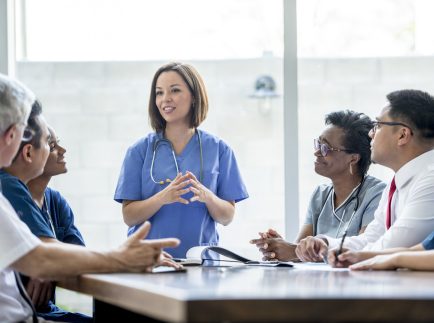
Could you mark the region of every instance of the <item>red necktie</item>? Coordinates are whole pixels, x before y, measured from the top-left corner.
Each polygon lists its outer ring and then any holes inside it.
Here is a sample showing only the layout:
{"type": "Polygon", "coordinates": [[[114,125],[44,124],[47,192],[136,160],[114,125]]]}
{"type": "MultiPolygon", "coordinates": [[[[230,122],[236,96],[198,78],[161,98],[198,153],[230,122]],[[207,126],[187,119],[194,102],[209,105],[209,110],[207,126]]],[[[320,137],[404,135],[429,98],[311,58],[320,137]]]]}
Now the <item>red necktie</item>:
{"type": "Polygon", "coordinates": [[[387,212],[386,215],[386,227],[387,231],[390,227],[391,225],[391,204],[393,196],[396,190],[395,177],[393,177],[390,187],[388,198],[387,212]]]}

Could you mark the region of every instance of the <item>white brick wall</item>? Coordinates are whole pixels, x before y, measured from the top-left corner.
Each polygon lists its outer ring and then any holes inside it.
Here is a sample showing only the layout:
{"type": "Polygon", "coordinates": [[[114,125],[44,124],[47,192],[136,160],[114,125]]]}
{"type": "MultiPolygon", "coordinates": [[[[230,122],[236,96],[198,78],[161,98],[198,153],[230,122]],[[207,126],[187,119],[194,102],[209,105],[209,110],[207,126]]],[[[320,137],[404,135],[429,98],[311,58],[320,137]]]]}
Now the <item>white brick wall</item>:
{"type": "Polygon", "coordinates": [[[357,60],[348,58],[346,59],[331,59],[326,61],[326,81],[336,84],[342,83],[347,85],[350,84],[355,85],[367,83],[378,83],[379,77],[379,62],[376,58],[357,60]]]}
{"type": "Polygon", "coordinates": [[[425,56],[423,57],[390,58],[381,60],[381,74],[382,82],[386,83],[404,85],[408,87],[419,87],[422,81],[430,83],[432,87],[434,68],[434,57],[430,56],[425,56]]]}

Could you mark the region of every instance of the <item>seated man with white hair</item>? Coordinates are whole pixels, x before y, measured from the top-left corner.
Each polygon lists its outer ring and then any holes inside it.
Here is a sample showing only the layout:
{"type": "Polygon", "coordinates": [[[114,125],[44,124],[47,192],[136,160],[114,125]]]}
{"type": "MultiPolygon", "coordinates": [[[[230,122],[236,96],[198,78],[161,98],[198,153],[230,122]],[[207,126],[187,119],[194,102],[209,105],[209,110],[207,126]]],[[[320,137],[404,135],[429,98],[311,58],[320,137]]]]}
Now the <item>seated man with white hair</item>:
{"type": "MultiPolygon", "coordinates": [[[[28,276],[46,279],[53,279],[93,272],[147,272],[160,263],[162,247],[174,247],[179,244],[179,240],[171,238],[154,240],[143,240],[149,231],[150,224],[146,223],[119,248],[104,252],[90,250],[84,247],[60,243],[45,243],[32,234],[28,228],[19,218],[7,199],[0,192],[0,322],[38,322],[33,305],[22,285],[17,272],[23,273],[28,276]]],[[[19,82],[4,75],[0,74],[0,167],[6,167],[10,165],[20,146],[22,139],[30,140],[32,133],[25,131],[31,106],[35,100],[34,94],[19,82]]]]}

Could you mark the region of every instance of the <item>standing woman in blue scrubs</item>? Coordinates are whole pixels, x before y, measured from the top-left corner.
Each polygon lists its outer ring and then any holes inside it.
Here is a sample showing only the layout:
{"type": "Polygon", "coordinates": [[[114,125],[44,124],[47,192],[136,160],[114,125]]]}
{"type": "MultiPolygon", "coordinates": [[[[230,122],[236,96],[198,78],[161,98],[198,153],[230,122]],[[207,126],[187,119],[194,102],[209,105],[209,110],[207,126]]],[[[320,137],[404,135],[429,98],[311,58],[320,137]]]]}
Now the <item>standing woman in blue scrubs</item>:
{"type": "Polygon", "coordinates": [[[149,117],[152,128],[156,131],[140,139],[128,149],[121,170],[115,193],[114,199],[122,204],[124,222],[129,226],[128,235],[132,234],[146,221],[150,221],[152,225],[148,238],[178,237],[182,242],[178,248],[165,250],[175,257],[185,257],[188,249],[194,246],[218,245],[217,223],[227,225],[232,221],[235,211],[235,203],[248,197],[233,151],[223,140],[197,128],[205,120],[208,110],[208,98],[202,78],[192,66],[181,63],[169,63],[159,68],[152,81],[149,103],[149,117]]]}

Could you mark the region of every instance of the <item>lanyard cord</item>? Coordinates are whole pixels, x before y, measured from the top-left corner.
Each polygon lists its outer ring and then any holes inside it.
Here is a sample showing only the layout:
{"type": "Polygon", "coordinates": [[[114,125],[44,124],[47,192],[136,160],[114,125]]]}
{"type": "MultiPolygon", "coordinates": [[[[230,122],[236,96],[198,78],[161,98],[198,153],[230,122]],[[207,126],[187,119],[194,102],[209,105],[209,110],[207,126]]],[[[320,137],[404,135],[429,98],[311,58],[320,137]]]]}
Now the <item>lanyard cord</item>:
{"type": "Polygon", "coordinates": [[[47,199],[44,193],[44,202],[43,204],[46,212],[48,216],[48,220],[54,236],[55,238],[56,239],[57,239],[56,232],[54,226],[52,217],[50,212],[49,211],[47,203],[47,199]]]}
{"type": "Polygon", "coordinates": [[[199,182],[202,183],[203,183],[203,155],[202,144],[201,137],[198,130],[197,131],[197,127],[195,130],[198,138],[200,154],[200,165],[199,182]]]}

